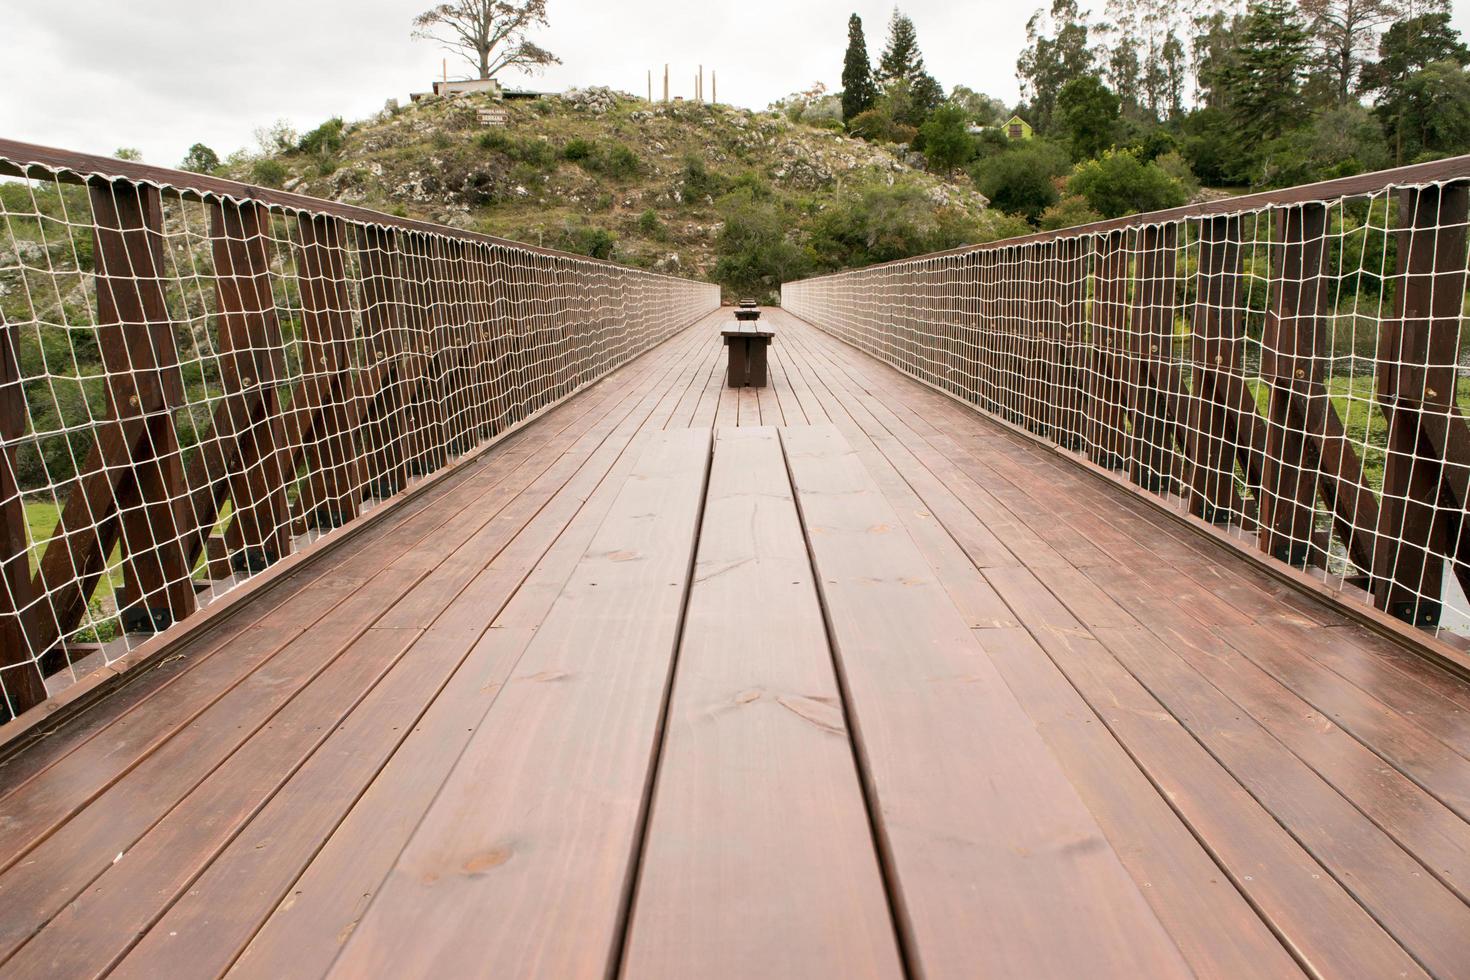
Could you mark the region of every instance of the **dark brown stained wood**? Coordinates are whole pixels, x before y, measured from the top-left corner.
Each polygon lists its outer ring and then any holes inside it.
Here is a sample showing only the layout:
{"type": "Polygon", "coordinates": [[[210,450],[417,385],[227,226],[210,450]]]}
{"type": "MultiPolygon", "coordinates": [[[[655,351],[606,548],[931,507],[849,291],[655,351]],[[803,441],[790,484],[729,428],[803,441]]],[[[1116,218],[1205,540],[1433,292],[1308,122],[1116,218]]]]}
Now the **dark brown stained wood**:
{"type": "Polygon", "coordinates": [[[1157,493],[1170,488],[1172,479],[1180,475],[1180,454],[1186,437],[1180,426],[1185,412],[1183,379],[1173,360],[1179,285],[1177,276],[1178,234],[1176,225],[1142,227],[1138,232],[1134,275],[1137,288],[1129,312],[1129,324],[1125,339],[1127,351],[1126,392],[1134,409],[1131,438],[1132,480],[1157,493]]]}
{"type": "Polygon", "coordinates": [[[1294,690],[1301,692],[1302,697],[1448,806],[1465,819],[1470,819],[1470,761],[1424,729],[1417,722],[1388,707],[1385,703],[1354,685],[1330,682],[1337,679],[1326,667],[1279,642],[1264,643],[1259,633],[1250,637],[1230,628],[1221,631],[1253,661],[1294,690]]]}
{"type": "Polygon", "coordinates": [[[1142,629],[1095,629],[1098,638],[1288,831],[1301,842],[1393,937],[1433,975],[1450,976],[1463,969],[1470,942],[1470,908],[1361,813],[1210,684],[1168,652],[1166,647],[1142,629]]]}
{"type": "Polygon", "coordinates": [[[975,635],[1033,721],[1197,976],[1225,978],[1297,976],[1302,971],[1171,808],[1029,635],[1021,629],[975,630],[975,635]]]}
{"type": "Polygon", "coordinates": [[[782,438],[815,567],[896,904],[895,911],[913,967],[931,975],[972,975],[979,966],[999,974],[1187,975],[1189,970],[1054,759],[899,524],[897,516],[834,428],[782,429],[782,438]],[[1034,896],[1036,901],[1017,906],[1016,895],[1034,896]]]}
{"type": "Polygon", "coordinates": [[[1470,588],[1470,536],[1465,533],[1465,515],[1470,508],[1470,431],[1456,401],[1462,308],[1466,285],[1466,223],[1470,208],[1470,185],[1459,183],[1400,191],[1394,317],[1383,321],[1379,336],[1378,401],[1389,425],[1377,546],[1372,567],[1374,600],[1379,607],[1417,626],[1438,626],[1445,555],[1456,558],[1451,567],[1462,588],[1470,588]]]}
{"type": "MultiPolygon", "coordinates": [[[[437,521],[411,521],[380,539],[380,547],[357,561],[356,575],[339,573],[345,580],[314,591],[307,597],[320,605],[310,613],[300,604],[289,604],[260,622],[261,628],[225,645],[226,657],[213,656],[199,664],[203,669],[180,678],[163,709],[135,713],[109,739],[86,742],[77,756],[62,760],[64,778],[34,783],[24,795],[6,800],[10,833],[0,841],[0,863],[9,864],[85,802],[158,748],[167,738],[194,722],[199,713],[275,654],[306,627],[351,597],[338,620],[317,623],[312,633],[321,652],[321,637],[332,639],[337,630],[357,631],[392,604],[379,600],[375,609],[371,589],[365,603],[356,596],[374,574],[406,593],[423,573],[424,563],[407,560],[416,545],[429,557],[443,555],[447,527],[464,508],[479,514],[475,502],[486,491],[520,468],[529,454],[512,451],[505,457],[495,459],[478,477],[461,482],[454,510],[437,521]],[[393,564],[411,569],[408,575],[389,569],[393,564]]],[[[441,606],[451,598],[441,595],[441,606]]]]}
{"type": "Polygon", "coordinates": [[[396,488],[407,484],[406,462],[409,452],[407,418],[410,393],[419,364],[416,353],[410,351],[397,300],[398,280],[395,271],[396,236],[391,231],[370,226],[355,229],[356,260],[360,270],[363,343],[371,380],[365,385],[364,394],[370,401],[370,443],[378,448],[368,462],[376,488],[374,495],[384,495],[384,484],[396,488]]]}
{"type": "MultiPolygon", "coordinates": [[[[1276,678],[1245,657],[1214,632],[1199,630],[1197,624],[1162,604],[1150,603],[1138,606],[1138,615],[1174,652],[1252,716],[1420,862],[1463,900],[1470,900],[1470,824],[1389,765],[1367,745],[1359,741],[1276,678]]],[[[1236,644],[1269,642],[1258,627],[1249,632],[1236,630],[1236,644]]]]}
{"type": "Polygon", "coordinates": [[[1399,713],[1414,718],[1440,740],[1470,758],[1470,693],[1465,680],[1424,661],[1410,650],[1351,623],[1326,629],[1310,629],[1284,623],[1274,638],[1279,648],[1297,651],[1317,661],[1358,688],[1369,693],[1399,713]]]}
{"type": "Polygon", "coordinates": [[[194,611],[195,600],[181,541],[189,524],[174,504],[184,487],[172,411],[183,402],[183,384],[161,278],[164,269],[162,203],[157,189],[100,181],[89,184],[96,265],[97,342],[107,376],[108,419],[95,429],[95,441],[67,493],[58,524],[33,581],[32,592],[46,595],[50,609],[27,622],[31,648],[43,652],[78,627],[115,544],[123,544],[126,607],[150,625],[163,626],[194,611]]]}
{"type": "Polygon", "coordinates": [[[1277,211],[1272,249],[1273,293],[1266,314],[1261,353],[1261,374],[1270,384],[1266,445],[1260,497],[1260,548],[1285,563],[1303,567],[1311,556],[1316,495],[1315,460],[1308,438],[1300,397],[1309,397],[1324,380],[1326,364],[1317,358],[1330,356],[1320,315],[1327,299],[1326,258],[1327,207],[1317,204],[1277,211]]]}
{"type": "Polygon", "coordinates": [[[1322,976],[1424,976],[1423,970],[1329,873],[1283,829],[1197,741],[1094,639],[1073,630],[1038,630],[1032,634],[1139,767],[1212,854],[1217,863],[1309,973],[1322,976]]]}
{"type": "Polygon", "coordinates": [[[629,976],[899,976],[903,972],[807,554],[775,428],[718,429],[690,596],[622,967],[629,976]]]}
{"type": "Polygon", "coordinates": [[[346,228],[334,218],[297,216],[297,271],[302,309],[302,379],[293,393],[291,404],[291,446],[285,470],[293,475],[304,458],[309,476],[303,483],[298,508],[319,525],[334,527],[358,516],[364,478],[356,434],[364,416],[365,402],[359,395],[354,375],[352,307],[347,278],[346,228]]]}
{"type": "Polygon", "coordinates": [[[488,961],[515,975],[600,976],[609,973],[620,936],[685,594],[708,462],[709,432],[681,430],[655,434],[573,575],[334,966],[334,973],[473,972],[488,961]],[[416,937],[412,944],[400,941],[405,929],[416,937]]]}
{"type": "Polygon", "coordinates": [[[48,694],[36,658],[42,651],[32,649],[27,641],[27,622],[35,619],[37,611],[31,607],[39,600],[32,586],[24,501],[22,497],[15,453],[9,444],[23,437],[26,417],[25,398],[21,383],[18,330],[0,314],[0,684],[8,713],[13,716],[45,700],[48,694]]]}
{"type": "MultiPolygon", "coordinates": [[[[514,485],[517,495],[502,508],[499,500],[486,495],[473,510],[464,513],[465,526],[473,528],[458,549],[443,548],[433,556],[434,568],[383,617],[382,625],[404,628],[414,626],[427,627],[444,608],[446,599],[454,599],[487,565],[509,538],[569,486],[577,484],[585,471],[606,472],[588,466],[589,460],[610,460],[623,450],[629,437],[646,416],[636,410],[643,405],[638,389],[622,390],[609,385],[609,396],[622,396],[612,411],[590,420],[596,424],[572,426],[541,447],[524,479],[514,485]]],[[[467,612],[474,621],[483,616],[483,609],[473,603],[467,612]]]]}
{"type": "Polygon", "coordinates": [[[1231,417],[1215,396],[1216,369],[1229,371],[1243,352],[1237,339],[1244,335],[1241,317],[1242,290],[1240,266],[1242,228],[1239,217],[1218,217],[1202,220],[1198,227],[1196,297],[1191,326],[1192,379],[1188,422],[1189,502],[1191,513],[1210,522],[1244,512],[1244,505],[1235,483],[1237,435],[1230,423],[1231,417]]]}
{"type": "MultiPolygon", "coordinates": [[[[1120,511],[1118,499],[1079,474],[1072,474],[1052,460],[1034,456],[1007,435],[997,433],[1002,443],[989,439],[964,410],[927,389],[894,386],[895,377],[887,367],[872,365],[864,370],[864,378],[878,372],[872,381],[850,376],[868,396],[862,403],[877,413],[902,412],[905,423],[929,434],[941,457],[967,467],[968,474],[1022,514],[1077,559],[1086,554],[1109,553],[1117,549],[1117,538],[1098,537],[1103,524],[1115,524],[1124,533],[1147,543],[1148,551],[1169,562],[1161,581],[1171,582],[1188,601],[1226,612],[1230,608],[1187,584],[1192,578],[1241,609],[1256,609],[1271,595],[1292,603],[1292,614],[1317,606],[1256,574],[1253,584],[1229,569],[1228,565],[1213,563],[1192,534],[1134,504],[1120,511]],[[996,473],[1010,474],[1010,484],[996,482],[996,473]],[[1087,539],[1096,539],[1097,547],[1087,546],[1087,539]],[[1005,452],[995,451],[1001,446],[1013,447],[1005,452]],[[915,408],[904,406],[911,399],[915,408]]],[[[1015,520],[1001,508],[981,513],[986,524],[1007,539],[1011,548],[1032,567],[1054,563],[1052,556],[1038,557],[1033,541],[1015,537],[1016,531],[1007,523],[1015,520]]],[[[1242,616],[1237,612],[1224,622],[1240,622],[1242,616]]],[[[845,363],[872,364],[845,357],[845,363]]]]}
{"type": "MultiPolygon", "coordinates": [[[[227,760],[101,874],[68,907],[67,914],[54,919],[3,965],[8,977],[100,976],[121,952],[188,884],[268,798],[308,759],[350,712],[382,682],[418,635],[415,631],[370,630],[274,717],[270,725],[227,760]]],[[[405,690],[403,678],[395,678],[368,706],[405,690]]]]}
{"type": "Polygon", "coordinates": [[[286,376],[284,353],[270,273],[271,214],[262,205],[224,201],[210,204],[210,235],[219,308],[220,379],[226,394],[221,407],[232,414],[231,426],[218,434],[232,441],[225,451],[229,495],[235,507],[226,535],[237,568],[254,571],[283,557],[289,546],[285,456],[286,440],[279,388],[286,376]]]}
{"type": "MultiPolygon", "coordinates": [[[[495,623],[362,799],[356,799],[353,786],[335,783],[336,813],[320,798],[306,815],[283,803],[277,820],[293,829],[275,834],[269,825],[247,831],[151,932],[123,964],[122,975],[154,976],[197,968],[225,969],[264,922],[264,927],[233,973],[247,976],[322,975],[347,939],[368,898],[381,883],[466,742],[560,592],[611,505],[634,460],[634,453],[622,451],[630,432],[624,432],[611,473],[593,459],[547,509],[543,510],[441,617],[416,646],[437,650],[463,639],[472,643],[493,617],[495,623]],[[253,842],[257,836],[281,842],[265,861],[259,860],[253,842]],[[237,907],[228,900],[243,888],[254,888],[260,902],[237,907]],[[315,849],[347,807],[353,808],[319,854],[315,849]],[[463,603],[465,616],[453,611],[463,603]]],[[[657,398],[657,386],[631,415],[635,429],[657,398]]],[[[657,425],[661,410],[657,409],[645,421],[657,425]]]]}
{"type": "MultiPolygon", "coordinates": [[[[990,661],[996,688],[1024,711],[1033,744],[1094,819],[1103,851],[1197,976],[1292,975],[1290,955],[1319,975],[1414,975],[1418,967],[1376,919],[1431,949],[1446,906],[1413,898],[1437,889],[1462,907],[1468,823],[1420,781],[1454,793],[1470,751],[1470,702],[1462,682],[1435,671],[1405,645],[1370,635],[1324,604],[1289,590],[1139,497],[1077,470],[1060,455],[898,375],[778,311],[767,314],[783,334],[769,366],[771,386],[721,405],[717,315],[393,510],[382,524],[347,532],[321,558],[241,604],[239,612],[177,645],[154,669],[0,761],[0,932],[27,917],[41,930],[13,966],[86,976],[114,961],[121,976],[322,976],[368,914],[443,787],[464,799],[453,828],[478,829],[486,803],[514,808],[528,793],[566,793],[557,811],[593,833],[613,831],[623,869],[687,844],[659,828],[659,795],[647,821],[627,822],[644,797],[575,794],[568,778],[594,761],[547,762],[508,775],[489,759],[512,738],[569,753],[562,716],[539,715],[545,739],[497,715],[511,689],[539,704],[571,696],[586,705],[567,714],[585,734],[590,720],[619,717],[624,701],[575,690],[588,671],[554,679],[553,655],[538,647],[562,617],[579,615],[594,588],[577,587],[578,566],[588,552],[625,574],[645,561],[616,562],[595,541],[653,431],[800,419],[832,420],[891,509],[891,534],[909,538],[972,652],[951,672],[911,673],[933,659],[903,603],[869,603],[863,614],[891,619],[898,676],[924,692],[898,728],[921,776],[963,802],[974,781],[994,772],[976,753],[938,736],[934,709],[953,677],[965,722],[992,732],[997,714],[978,697],[977,665],[990,661]],[[332,651],[400,608],[411,633],[429,627],[389,672],[332,651]],[[1139,637],[1135,676],[1090,635],[1139,637]],[[473,786],[456,767],[466,747],[484,752],[491,775],[473,786]],[[1359,842],[1398,856],[1377,863],[1357,856],[1359,842]],[[1161,702],[1149,684],[1188,678],[1161,702]],[[1341,841],[1300,815],[1320,811],[1341,841]]],[[[513,934],[554,953],[585,954],[605,974],[640,928],[633,894],[617,887],[572,893],[599,921],[613,924],[584,946],[586,930],[547,928],[541,916],[513,934]]],[[[551,265],[516,286],[520,309],[539,311],[526,343],[547,343],[565,328],[567,379],[579,379],[606,298],[567,304],[551,265]]],[[[1049,378],[1027,321],[1047,295],[1024,290],[993,298],[1011,336],[991,342],[997,371],[1015,372],[1033,397],[1049,378]]],[[[996,902],[1023,926],[1005,936],[1028,952],[1032,927],[1043,955],[1064,948],[1053,889],[1004,891],[996,902]]],[[[465,884],[484,888],[525,857],[556,862],[555,874],[592,873],[630,889],[637,879],[519,839],[509,860],[465,884]]],[[[959,288],[943,263],[925,267],[912,303],[966,324],[959,288]]],[[[665,684],[671,661],[639,648],[652,669],[603,658],[600,635],[574,653],[597,668],[620,666],[630,687],[665,684]]],[[[413,957],[425,930],[412,916],[373,919],[392,956],[413,957]]],[[[1067,923],[1113,935],[1117,903],[1094,898],[1067,923]]],[[[440,292],[451,322],[475,323],[473,293],[440,292]]],[[[657,770],[656,721],[629,773],[657,770]]],[[[714,500],[704,522],[706,536],[749,532],[719,517],[714,500]]],[[[925,350],[904,320],[907,357],[934,366],[939,350],[925,350]]],[[[670,740],[677,724],[684,654],[674,656],[670,740]]],[[[957,917],[966,935],[1009,925],[982,915],[957,917]]],[[[467,911],[463,934],[478,938],[497,914],[467,911]]],[[[727,959],[737,965],[776,941],[756,935],[727,959]]],[[[878,727],[855,700],[850,730],[868,738],[878,727]]],[[[1038,769],[1001,738],[992,749],[1032,775],[1038,769]]],[[[462,973],[517,972],[482,954],[462,973]]],[[[963,875],[957,890],[999,889],[994,876],[963,875]]],[[[717,732],[739,713],[697,718],[695,733],[717,732]]],[[[1068,880],[1062,895],[1096,894],[1097,878],[1068,880]]],[[[1045,251],[1022,249],[1012,258],[1045,269],[1045,251]]],[[[824,910],[803,905],[782,926],[810,921],[824,910]]],[[[1108,966],[1090,946],[1082,969],[1101,974],[1108,966]]],[[[877,809],[892,825],[925,810],[877,809]]],[[[839,740],[787,712],[799,732],[839,740]]],[[[974,322],[941,341],[972,344],[974,322]]],[[[984,971],[990,959],[958,963],[964,977],[984,971]]],[[[701,584],[716,587],[745,573],[743,565],[701,584]]],[[[666,777],[674,768],[673,741],[661,743],[666,777]]],[[[889,705],[903,683],[874,684],[889,705]]]]}
{"type": "Polygon", "coordinates": [[[1090,365],[1087,376],[1087,387],[1091,405],[1086,417],[1089,456],[1106,470],[1123,468],[1129,431],[1125,426],[1125,410],[1128,406],[1123,370],[1128,268],[1127,235],[1117,231],[1098,243],[1092,266],[1094,294],[1091,309],[1089,357],[1090,365]]]}

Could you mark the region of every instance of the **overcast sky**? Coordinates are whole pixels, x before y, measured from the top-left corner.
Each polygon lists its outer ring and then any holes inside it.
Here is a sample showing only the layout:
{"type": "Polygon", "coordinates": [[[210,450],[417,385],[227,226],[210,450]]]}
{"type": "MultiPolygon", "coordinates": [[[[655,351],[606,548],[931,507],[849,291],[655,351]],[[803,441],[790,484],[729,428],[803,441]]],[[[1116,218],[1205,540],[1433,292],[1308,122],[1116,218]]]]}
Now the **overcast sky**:
{"type": "MultiPolygon", "coordinates": [[[[0,33],[0,136],[106,155],[121,146],[137,147],[149,162],[175,166],[192,143],[203,140],[222,155],[252,142],[254,129],[283,117],[302,130],[338,113],[352,120],[376,112],[389,97],[404,101],[439,76],[443,52],[431,42],[410,39],[410,21],[430,0],[72,0],[64,5],[5,1],[0,33]]],[[[535,36],[565,63],[523,84],[553,92],[575,85],[606,85],[641,95],[648,71],[670,63],[672,93],[690,95],[698,65],[718,72],[719,100],[756,108],[819,79],[837,88],[850,12],[863,16],[874,58],[881,49],[892,2],[756,0],[717,4],[698,0],[549,0],[550,28],[535,36]]],[[[946,0],[910,0],[903,7],[914,18],[929,68],[948,87],[961,82],[1012,101],[1017,93],[1013,68],[1033,1],[964,4],[946,0]]],[[[468,71],[450,60],[451,77],[468,71]]]]}
{"type": "MultiPolygon", "coordinates": [[[[431,42],[410,39],[410,22],[431,0],[76,0],[55,4],[5,0],[0,29],[0,136],[106,155],[123,146],[139,148],[148,162],[175,166],[192,143],[202,140],[222,155],[253,142],[254,130],[283,117],[302,130],[338,113],[351,120],[376,112],[389,97],[404,100],[439,76],[443,52],[431,42]]],[[[535,36],[565,63],[522,85],[552,91],[580,85],[606,85],[641,95],[648,71],[670,63],[672,93],[690,95],[698,65],[718,72],[720,100],[758,109],[817,80],[838,87],[849,12],[863,16],[872,57],[881,50],[892,3],[848,0],[620,0],[549,0],[550,28],[535,36]]],[[[901,6],[913,18],[928,67],[947,88],[960,82],[1013,103],[1019,95],[1013,69],[1027,19],[1041,0],[908,0],[901,6]]],[[[1467,2],[1455,10],[1456,26],[1467,30],[1467,2]]],[[[451,77],[467,70],[450,62],[451,77]]]]}

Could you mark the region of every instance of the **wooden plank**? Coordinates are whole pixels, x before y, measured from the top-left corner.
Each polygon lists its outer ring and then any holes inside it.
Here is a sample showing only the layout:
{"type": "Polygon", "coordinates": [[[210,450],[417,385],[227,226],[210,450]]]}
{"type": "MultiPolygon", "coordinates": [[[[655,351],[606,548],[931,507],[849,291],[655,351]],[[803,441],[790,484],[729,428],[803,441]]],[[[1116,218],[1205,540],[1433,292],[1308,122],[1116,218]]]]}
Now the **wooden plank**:
{"type": "Polygon", "coordinates": [[[899,976],[902,970],[806,549],[775,428],[718,429],[699,546],[622,969],[629,976],[742,977],[762,975],[899,976]]]}
{"type": "MultiPolygon", "coordinates": [[[[429,510],[390,533],[377,537],[368,555],[357,557],[351,569],[337,569],[333,578],[316,588],[310,599],[331,598],[330,602],[289,603],[261,623],[273,631],[269,636],[248,635],[228,641],[229,658],[211,657],[201,663],[201,671],[179,679],[184,684],[123,723],[105,739],[94,740],[49,779],[33,782],[25,794],[5,799],[11,833],[0,842],[0,866],[7,867],[69,816],[198,718],[201,713],[306,628],[315,626],[315,635],[331,636],[333,630],[318,622],[344,598],[364,589],[375,577],[396,582],[400,594],[408,591],[443,555],[445,549],[480,527],[488,517],[482,514],[485,494],[527,468],[532,446],[487,460],[488,465],[472,478],[456,483],[462,496],[442,498],[448,511],[429,510]],[[406,578],[394,565],[416,570],[406,578]],[[427,564],[412,560],[418,554],[430,556],[427,564]],[[460,518],[468,510],[471,522],[460,518]]],[[[391,604],[379,590],[377,615],[390,610],[391,604]]],[[[572,424],[591,424],[582,416],[573,416],[572,424]]],[[[352,607],[360,617],[363,606],[360,601],[352,607]]],[[[602,404],[596,400],[584,402],[590,409],[602,404]]],[[[441,605],[452,597],[440,595],[441,605]]]]}
{"type": "MultiPolygon", "coordinates": [[[[1135,607],[1140,618],[1181,658],[1251,715],[1266,729],[1341,793],[1463,901],[1470,900],[1470,824],[1383,760],[1373,749],[1275,676],[1233,648],[1216,632],[1202,631],[1186,616],[1161,604],[1145,603],[1135,607]]],[[[1231,631],[1237,643],[1259,644],[1267,635],[1258,628],[1231,631]]],[[[1330,678],[1321,677],[1318,684],[1330,684],[1330,678]]]]}
{"type": "MultiPolygon", "coordinates": [[[[1343,886],[1433,976],[1451,976],[1463,969],[1470,930],[1470,909],[1350,803],[1216,689],[1169,652],[1166,646],[1143,630],[1096,629],[1099,640],[1231,773],[1343,886]]],[[[1256,626],[1251,648],[1269,646],[1267,632],[1256,626]]]]}
{"type": "Polygon", "coordinates": [[[972,973],[978,964],[1001,974],[1188,974],[1188,968],[1052,756],[899,524],[898,518],[835,429],[782,429],[782,436],[827,615],[881,846],[912,968],[929,974],[972,973]]]}
{"type": "MultiPolygon", "coordinates": [[[[1260,575],[1239,575],[1191,532],[1149,512],[1148,508],[1122,499],[1052,457],[1035,454],[1026,444],[1000,431],[991,435],[964,409],[930,390],[898,384],[887,368],[873,366],[824,341],[823,347],[841,353],[843,367],[858,385],[865,405],[889,419],[894,411],[902,414],[902,422],[929,440],[938,458],[955,461],[949,467],[963,466],[967,474],[1032,524],[1077,560],[1076,546],[1098,537],[1094,555],[1116,549],[1116,541],[1099,536],[1103,525],[1112,525],[1119,533],[1150,542],[1148,548],[1168,563],[1157,570],[1172,575],[1184,594],[1204,598],[1204,594],[1190,587],[1191,579],[1243,609],[1273,609],[1299,616],[1317,609],[1315,623],[1324,614],[1314,602],[1260,575]]],[[[1034,545],[1007,536],[1010,546],[1033,567],[1053,559],[1039,557],[1034,545]]],[[[999,506],[993,513],[979,512],[989,528],[999,532],[1012,518],[999,506]]],[[[1097,565],[1096,556],[1085,564],[1097,565]]]]}
{"type": "MultiPolygon", "coordinates": [[[[640,424],[658,425],[660,410],[646,410],[669,399],[660,388],[679,383],[678,362],[639,399],[617,446],[600,451],[437,620],[418,645],[439,655],[456,642],[472,644],[492,618],[496,620],[417,725],[400,724],[406,739],[366,790],[332,773],[330,790],[310,792],[311,806],[274,802],[159,922],[120,967],[123,975],[155,976],[194,971],[225,971],[249,942],[250,947],[232,973],[245,976],[321,975],[327,970],[491,703],[578,563],[635,461],[636,453],[623,450],[640,424]],[[473,621],[454,615],[461,604],[477,613],[473,621]],[[247,892],[257,900],[242,902],[231,900],[247,892]]],[[[362,763],[354,746],[351,766],[362,763]]]]}
{"type": "Polygon", "coordinates": [[[474,972],[488,962],[515,975],[603,975],[610,971],[620,936],[678,631],[708,462],[709,432],[683,430],[656,434],[546,622],[539,631],[334,966],[335,973],[474,972]]]}
{"type": "MultiPolygon", "coordinates": [[[[336,731],[365,697],[369,712],[385,699],[423,687],[428,677],[396,678],[374,694],[418,636],[417,631],[369,630],[274,717],[271,724],[256,734],[125,852],[125,858],[111,862],[68,907],[68,914],[54,918],[3,965],[11,977],[100,976],[131,946],[138,934],[151,925],[254,814],[336,731]]],[[[382,731],[391,731],[392,717],[379,715],[382,731]]],[[[360,748],[371,753],[371,742],[360,748]]]]}
{"type": "Polygon", "coordinates": [[[1180,818],[1030,636],[1022,629],[976,629],[975,634],[1036,726],[1197,976],[1205,977],[1280,977],[1301,975],[1301,969],[1180,818]]]}
{"type": "Polygon", "coordinates": [[[1077,629],[1037,629],[1032,635],[1182,819],[1305,970],[1314,976],[1425,976],[1422,969],[1302,846],[1281,827],[1160,703],[1092,637],[1077,629]]]}

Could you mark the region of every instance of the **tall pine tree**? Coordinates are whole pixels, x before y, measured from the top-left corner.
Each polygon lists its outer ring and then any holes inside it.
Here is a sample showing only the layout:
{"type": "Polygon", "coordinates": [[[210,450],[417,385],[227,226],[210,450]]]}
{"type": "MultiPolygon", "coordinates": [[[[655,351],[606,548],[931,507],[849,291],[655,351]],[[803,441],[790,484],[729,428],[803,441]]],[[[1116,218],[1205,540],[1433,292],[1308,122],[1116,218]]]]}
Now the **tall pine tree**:
{"type": "Polygon", "coordinates": [[[916,32],[911,19],[896,8],[890,21],[886,47],[881,57],[876,80],[883,85],[902,80],[912,83],[925,73],[924,61],[917,44],[916,32]]]}
{"type": "Polygon", "coordinates": [[[843,92],[842,97],[842,109],[844,123],[870,108],[876,99],[877,92],[867,51],[861,18],[854,12],[850,17],[848,27],[848,42],[842,75],[843,92]]]}
{"type": "Polygon", "coordinates": [[[1292,0],[1258,0],[1250,6],[1239,30],[1234,62],[1226,67],[1223,81],[1228,93],[1228,109],[1239,133],[1255,143],[1271,140],[1300,124],[1305,118],[1302,84],[1310,56],[1308,35],[1292,0]]]}
{"type": "Polygon", "coordinates": [[[912,20],[895,7],[889,26],[888,38],[876,75],[877,82],[891,95],[898,89],[906,89],[908,110],[895,116],[899,122],[918,128],[931,111],[944,102],[944,90],[935,78],[927,72],[917,41],[916,33],[912,20]]]}

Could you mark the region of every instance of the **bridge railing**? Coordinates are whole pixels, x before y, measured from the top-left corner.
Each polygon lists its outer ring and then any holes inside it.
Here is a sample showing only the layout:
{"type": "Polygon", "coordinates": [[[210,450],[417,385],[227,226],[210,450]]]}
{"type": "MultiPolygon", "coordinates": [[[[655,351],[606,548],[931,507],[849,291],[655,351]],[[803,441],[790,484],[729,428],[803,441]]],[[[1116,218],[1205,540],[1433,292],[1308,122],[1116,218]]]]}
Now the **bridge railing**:
{"type": "Polygon", "coordinates": [[[781,301],[789,311],[905,372],[1131,480],[1175,508],[1228,529],[1239,541],[1314,576],[1341,596],[1354,596],[1443,637],[1470,632],[1470,515],[1466,511],[1470,474],[1470,335],[1465,326],[1470,156],[1087,225],[785,284],[781,301]]]}
{"type": "Polygon", "coordinates": [[[310,541],[599,378],[718,306],[717,287],[328,202],[203,176],[0,141],[0,324],[0,691],[11,714],[45,698],[47,678],[104,664],[310,541]]]}

